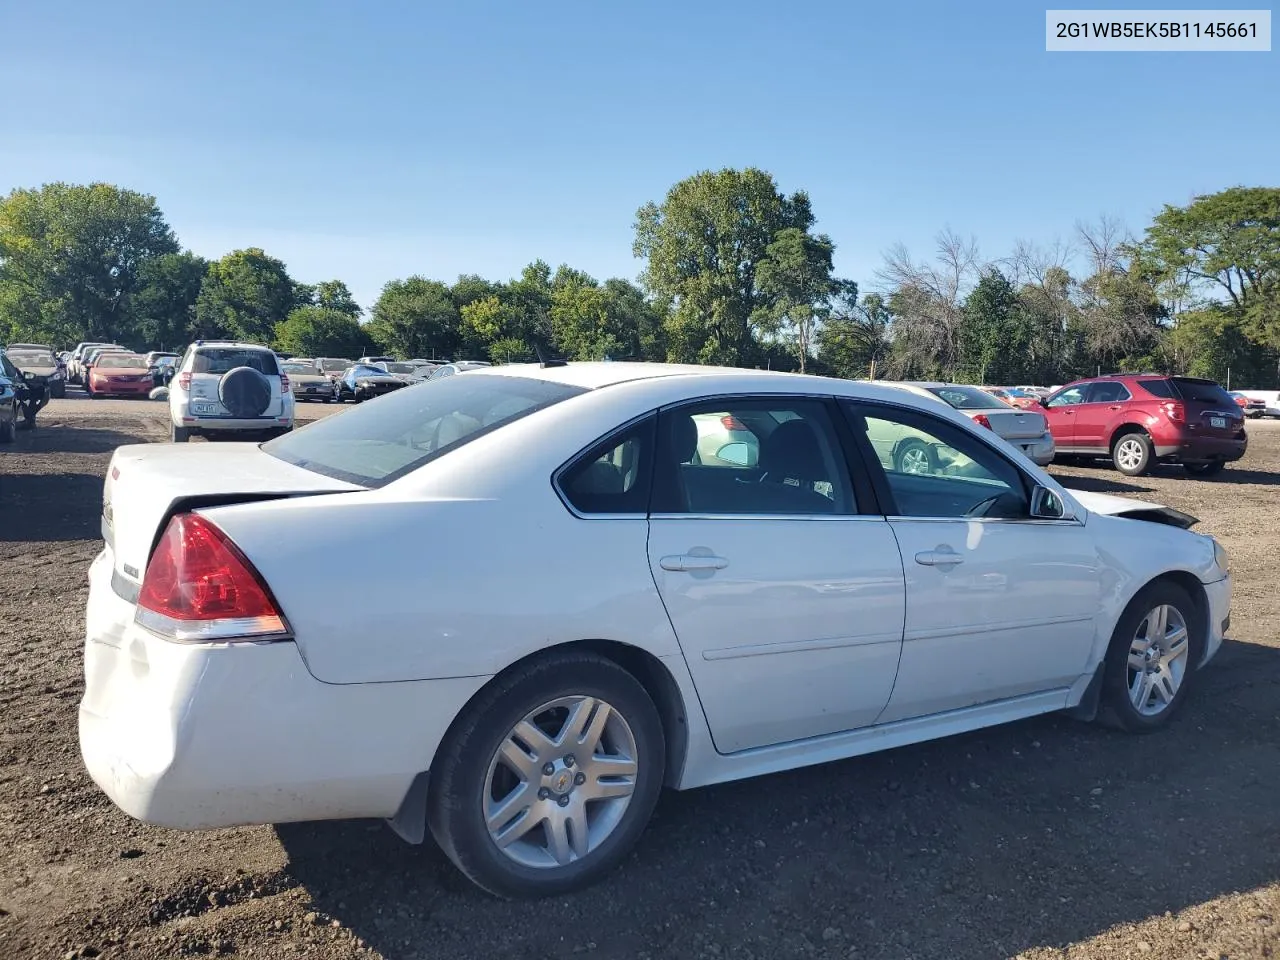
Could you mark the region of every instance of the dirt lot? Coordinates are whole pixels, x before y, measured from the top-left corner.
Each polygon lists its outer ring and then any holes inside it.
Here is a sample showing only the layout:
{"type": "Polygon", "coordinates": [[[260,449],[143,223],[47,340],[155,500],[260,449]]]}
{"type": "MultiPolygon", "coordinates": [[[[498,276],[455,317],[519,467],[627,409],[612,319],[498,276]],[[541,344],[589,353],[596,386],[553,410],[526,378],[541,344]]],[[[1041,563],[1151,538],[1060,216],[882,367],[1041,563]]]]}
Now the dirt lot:
{"type": "Polygon", "coordinates": [[[1053,716],[865,758],[665,797],[649,831],[627,867],[593,890],[564,900],[511,904],[491,900],[464,884],[433,846],[409,847],[376,822],[342,822],[181,834],[139,825],[115,809],[82,772],[76,737],[86,567],[97,551],[101,477],[115,444],[164,438],[168,430],[158,403],[68,400],[41,413],[40,428],[0,456],[0,957],[168,957],[206,954],[262,957],[515,958],[563,957],[718,958],[1265,957],[1280,952],[1280,613],[1274,597],[1280,542],[1280,423],[1253,426],[1250,456],[1216,481],[1189,480],[1172,468],[1135,482],[1100,468],[1056,471],[1081,488],[1156,499],[1194,514],[1231,549],[1236,585],[1233,639],[1201,681],[1195,703],[1163,734],[1134,739],[1053,716]]]}

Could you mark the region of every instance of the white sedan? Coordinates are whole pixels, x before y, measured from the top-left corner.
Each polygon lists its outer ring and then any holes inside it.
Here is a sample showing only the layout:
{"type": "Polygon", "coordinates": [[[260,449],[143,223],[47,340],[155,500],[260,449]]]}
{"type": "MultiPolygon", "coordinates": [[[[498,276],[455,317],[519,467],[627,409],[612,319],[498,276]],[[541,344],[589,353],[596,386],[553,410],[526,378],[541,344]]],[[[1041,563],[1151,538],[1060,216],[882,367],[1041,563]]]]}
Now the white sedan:
{"type": "Polygon", "coordinates": [[[683,789],[843,758],[1063,709],[1138,733],[1163,726],[1179,709],[1227,630],[1231,587],[1224,550],[1180,513],[1133,501],[1069,493],[996,435],[941,404],[895,388],[788,374],[655,364],[557,362],[481,369],[395,393],[264,444],[140,445],[117,449],[104,482],[103,550],[91,567],[80,740],[88,772],[117,805],[141,820],[183,829],[328,818],[381,817],[410,842],[431,833],[453,862],[481,887],[503,896],[555,894],[584,885],[620,862],[642,833],[662,786],[683,789]],[[976,465],[962,474],[896,471],[878,459],[871,439],[904,426],[976,465]],[[758,440],[757,462],[698,461],[698,416],[725,416],[758,440]],[[356,546],[348,564],[331,563],[335,535],[356,546]]]}

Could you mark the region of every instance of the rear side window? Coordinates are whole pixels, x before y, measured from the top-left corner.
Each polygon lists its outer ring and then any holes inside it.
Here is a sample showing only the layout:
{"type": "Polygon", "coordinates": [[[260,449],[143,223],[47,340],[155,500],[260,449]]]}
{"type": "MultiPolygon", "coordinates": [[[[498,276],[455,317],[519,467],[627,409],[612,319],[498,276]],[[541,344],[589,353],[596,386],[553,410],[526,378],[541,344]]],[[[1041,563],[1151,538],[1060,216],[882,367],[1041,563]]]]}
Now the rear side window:
{"type": "MultiPolygon", "coordinates": [[[[340,415],[317,421],[302,430],[287,434],[262,445],[263,451],[305,469],[367,487],[383,486],[484,434],[586,391],[582,388],[522,377],[496,375],[461,377],[429,382],[388,394],[375,403],[360,405],[340,415]]],[[[512,451],[513,462],[518,460],[519,451],[512,451]]]]}
{"type": "Polygon", "coordinates": [[[557,482],[564,497],[577,512],[584,514],[647,514],[655,433],[657,418],[653,414],[640,422],[627,427],[595,445],[561,472],[557,482]]]}
{"type": "Polygon", "coordinates": [[[1188,378],[1174,377],[1171,381],[1183,400],[1190,402],[1200,402],[1223,405],[1229,408],[1234,406],[1234,402],[1222,386],[1213,381],[1188,378]]]}
{"type": "Polygon", "coordinates": [[[275,355],[265,350],[254,350],[235,348],[202,348],[194,354],[192,373],[222,375],[235,368],[244,366],[252,368],[265,375],[279,375],[279,370],[275,355]]]}
{"type": "Polygon", "coordinates": [[[1137,381],[1141,388],[1153,396],[1163,399],[1175,399],[1175,394],[1173,388],[1168,380],[1158,379],[1137,381]]]}

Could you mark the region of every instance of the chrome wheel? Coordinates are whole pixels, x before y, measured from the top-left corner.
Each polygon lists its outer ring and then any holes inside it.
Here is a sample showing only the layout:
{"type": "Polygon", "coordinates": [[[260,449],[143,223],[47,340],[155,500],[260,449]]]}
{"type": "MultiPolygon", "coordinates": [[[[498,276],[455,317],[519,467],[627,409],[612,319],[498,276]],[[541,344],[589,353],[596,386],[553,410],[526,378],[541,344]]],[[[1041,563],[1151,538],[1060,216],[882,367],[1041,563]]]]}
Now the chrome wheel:
{"type": "Polygon", "coordinates": [[[1189,634],[1185,620],[1178,607],[1162,604],[1149,611],[1141,622],[1131,643],[1128,658],[1128,681],[1130,701],[1139,714],[1150,717],[1164,712],[1170,706],[1182,685],[1189,663],[1189,634]]]}
{"type": "Polygon", "coordinates": [[[636,740],[628,721],[606,701],[590,697],[576,696],[553,700],[530,712],[508,732],[489,763],[483,794],[483,817],[491,840],[505,856],[529,868],[555,868],[580,860],[599,847],[618,827],[635,790],[638,767],[636,740]]]}
{"type": "Polygon", "coordinates": [[[1121,440],[1116,448],[1115,455],[1116,461],[1123,470],[1136,470],[1141,464],[1145,455],[1145,449],[1140,441],[1131,436],[1121,440]]]}
{"type": "Polygon", "coordinates": [[[929,453],[923,446],[915,445],[902,450],[899,456],[899,472],[910,474],[928,474],[932,472],[929,453]]]}

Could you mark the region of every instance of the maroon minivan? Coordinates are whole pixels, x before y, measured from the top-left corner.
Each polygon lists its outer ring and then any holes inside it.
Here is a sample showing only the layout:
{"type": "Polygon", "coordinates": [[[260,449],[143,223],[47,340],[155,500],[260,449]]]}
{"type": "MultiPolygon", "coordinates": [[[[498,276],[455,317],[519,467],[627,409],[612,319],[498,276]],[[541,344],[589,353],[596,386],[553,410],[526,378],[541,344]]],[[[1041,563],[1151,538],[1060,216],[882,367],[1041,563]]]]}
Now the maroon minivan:
{"type": "Polygon", "coordinates": [[[1212,380],[1149,374],[1117,374],[1077,381],[1063,387],[1042,402],[1058,456],[1108,457],[1119,471],[1132,477],[1147,473],[1155,462],[1179,463],[1193,476],[1207,476],[1220,472],[1227,463],[1240,459],[1248,448],[1243,413],[1222,387],[1212,380]]]}

